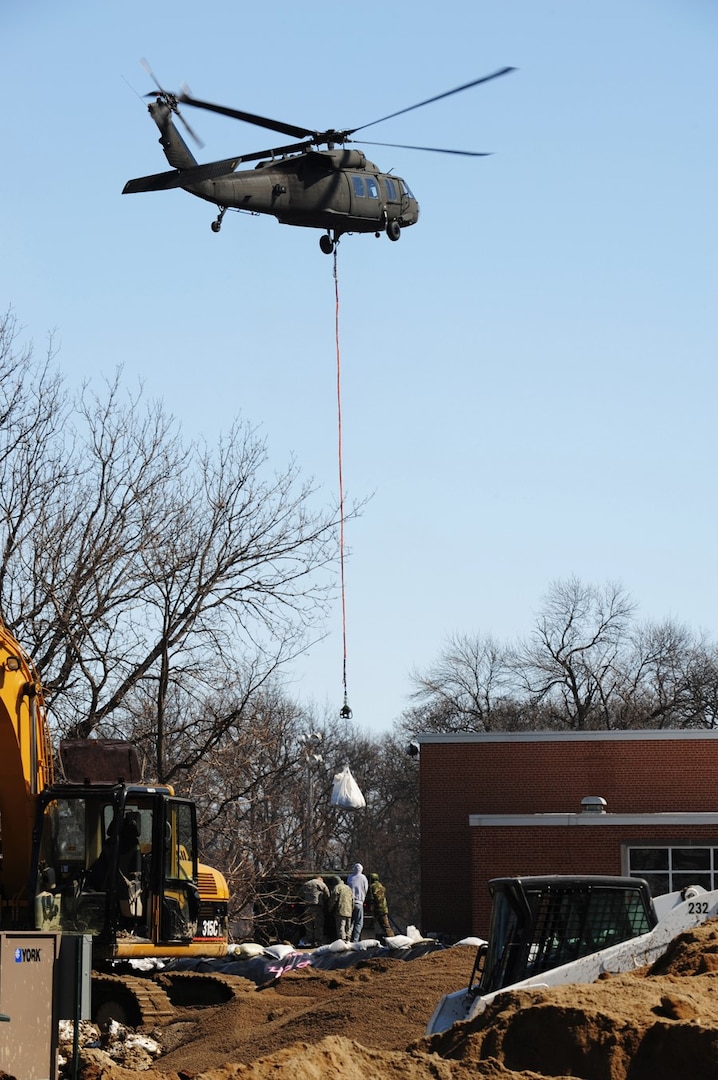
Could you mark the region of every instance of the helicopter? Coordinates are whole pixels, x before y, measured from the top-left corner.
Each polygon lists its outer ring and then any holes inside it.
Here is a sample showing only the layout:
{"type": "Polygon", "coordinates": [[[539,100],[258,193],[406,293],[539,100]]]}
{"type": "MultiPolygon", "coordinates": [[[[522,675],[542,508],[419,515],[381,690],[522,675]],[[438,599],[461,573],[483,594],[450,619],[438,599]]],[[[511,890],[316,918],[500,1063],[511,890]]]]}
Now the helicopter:
{"type": "Polygon", "coordinates": [[[186,89],[175,95],[162,87],[145,61],[141,62],[157,88],[144,96],[154,98],[147,108],[160,133],[160,143],[172,170],[130,180],[124,185],[123,194],[165,190],[178,188],[218,206],[219,214],[211,224],[212,232],[219,233],[227,209],[275,217],[280,223],[323,230],[319,241],[322,252],[331,254],[342,235],[351,233],[386,234],[391,241],[399,240],[403,228],[417,224],[420,206],[407,183],[392,172],[382,172],[355,144],[371,145],[475,157],[489,156],[483,152],[389,143],[373,143],[352,138],[356,133],[442,99],[490,81],[516,69],[505,67],[361,126],[349,129],[318,131],[194,98],[186,89]],[[199,164],[173,121],[176,116],[196,143],[202,144],[178,108],[180,104],[206,110],[301,140],[205,164],[199,164]],[[241,164],[256,162],[252,169],[238,169],[241,164]]]}

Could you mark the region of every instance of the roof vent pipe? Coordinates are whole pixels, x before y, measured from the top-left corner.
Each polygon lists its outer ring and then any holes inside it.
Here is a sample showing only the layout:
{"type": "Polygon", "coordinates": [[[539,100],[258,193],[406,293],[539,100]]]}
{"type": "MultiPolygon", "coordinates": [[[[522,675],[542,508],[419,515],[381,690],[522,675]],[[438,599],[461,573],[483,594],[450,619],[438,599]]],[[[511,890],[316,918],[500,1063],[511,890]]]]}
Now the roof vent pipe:
{"type": "Polygon", "coordinates": [[[606,813],[607,802],[603,797],[597,796],[586,796],[581,801],[581,805],[583,813],[592,814],[601,814],[606,813]]]}

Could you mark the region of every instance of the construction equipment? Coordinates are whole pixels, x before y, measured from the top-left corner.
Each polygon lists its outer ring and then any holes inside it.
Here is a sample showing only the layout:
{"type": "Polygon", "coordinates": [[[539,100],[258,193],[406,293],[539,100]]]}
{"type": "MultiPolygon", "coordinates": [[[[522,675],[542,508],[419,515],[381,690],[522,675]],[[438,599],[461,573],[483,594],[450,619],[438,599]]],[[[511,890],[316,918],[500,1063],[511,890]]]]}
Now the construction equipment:
{"type": "Polygon", "coordinates": [[[58,751],[65,778],[55,780],[52,747],[40,680],[30,660],[11,633],[0,622],[0,928],[4,930],[40,930],[93,935],[93,1015],[102,1020],[112,1017],[132,1023],[148,1022],[154,1013],[171,1012],[169,1000],[159,987],[137,987],[139,980],[117,976],[126,961],[156,957],[219,956],[227,953],[228,887],[222,873],[199,863],[196,806],[191,800],[176,797],[170,786],[142,784],[137,749],[124,741],[92,739],[62,742],[58,751]]]}
{"type": "Polygon", "coordinates": [[[653,962],[677,935],[718,914],[718,890],[708,892],[698,885],[652,899],[648,884],[641,879],[629,877],[556,875],[543,877],[503,878],[489,881],[492,903],[488,942],[480,943],[467,988],[442,997],[426,1029],[427,1036],[447,1030],[453,1023],[477,1017],[499,993],[533,987],[593,982],[603,974],[627,971],[653,962]]]}

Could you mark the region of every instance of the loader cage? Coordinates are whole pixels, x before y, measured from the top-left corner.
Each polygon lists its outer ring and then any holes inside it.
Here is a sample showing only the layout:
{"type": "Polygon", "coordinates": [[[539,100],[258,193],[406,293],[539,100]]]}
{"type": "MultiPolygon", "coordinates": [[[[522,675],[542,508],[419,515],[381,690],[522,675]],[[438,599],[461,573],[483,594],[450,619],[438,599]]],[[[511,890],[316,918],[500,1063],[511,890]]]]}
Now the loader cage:
{"type": "Polygon", "coordinates": [[[486,994],[648,932],[656,925],[656,916],[647,882],[634,878],[606,878],[585,876],[572,878],[558,877],[493,879],[489,884],[492,900],[491,924],[478,990],[486,994]]]}

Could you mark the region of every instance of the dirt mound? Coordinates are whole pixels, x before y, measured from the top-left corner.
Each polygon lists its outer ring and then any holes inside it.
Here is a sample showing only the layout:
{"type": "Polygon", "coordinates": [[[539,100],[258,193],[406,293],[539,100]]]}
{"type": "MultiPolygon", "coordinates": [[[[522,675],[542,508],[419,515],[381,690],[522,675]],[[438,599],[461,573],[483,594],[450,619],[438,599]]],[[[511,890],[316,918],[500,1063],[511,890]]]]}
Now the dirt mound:
{"type": "Polygon", "coordinates": [[[532,1072],[518,1073],[505,1069],[498,1061],[486,1061],[469,1069],[463,1064],[447,1062],[419,1053],[371,1050],[354,1041],[342,1038],[329,1037],[316,1044],[300,1043],[249,1064],[234,1064],[196,1074],[185,1071],[166,1073],[134,1073],[118,1066],[107,1066],[104,1071],[86,1067],[82,1074],[83,1080],[168,1080],[250,1080],[467,1080],[471,1077],[480,1080],[541,1080],[539,1074],[532,1072]]]}
{"type": "Polygon", "coordinates": [[[718,988],[713,977],[701,975],[685,986],[685,980],[632,974],[608,978],[587,986],[571,986],[504,994],[493,1001],[482,1016],[414,1045],[413,1049],[438,1054],[442,1059],[477,1064],[488,1058],[498,1059],[510,1071],[530,1069],[554,1078],[565,1073],[588,1080],[676,1080],[679,1076],[699,1080],[714,1080],[718,1073],[718,988]]]}
{"type": "Polygon", "coordinates": [[[499,996],[481,1017],[428,1040],[422,1036],[440,995],[466,985],[473,961],[473,949],[457,947],[411,961],[370,959],[348,970],[329,972],[307,969],[285,975],[265,991],[246,990],[231,1004],[205,1010],[182,1010],[183,1020],[158,1033],[165,1051],[149,1070],[134,1073],[100,1058],[84,1059],[82,1080],[231,1080],[244,1077],[301,1080],[394,1080],[397,1076],[412,1080],[463,1080],[469,1076],[497,1080],[544,1077],[592,1080],[714,1080],[718,1075],[718,925],[715,921],[680,937],[652,968],[629,974],[604,978],[595,983],[511,993],[499,996]]]}
{"type": "Polygon", "coordinates": [[[672,974],[684,976],[699,975],[718,972],[718,925],[714,919],[693,931],[689,931],[681,935],[671,942],[666,951],[650,968],[650,975],[665,975],[672,974]]]}
{"type": "Polygon", "coordinates": [[[310,968],[284,975],[266,991],[250,990],[232,1003],[200,1015],[189,1032],[186,1024],[177,1025],[163,1036],[166,1044],[178,1038],[181,1043],[158,1062],[157,1068],[203,1069],[229,1061],[247,1063],[297,1042],[314,1043],[330,1035],[359,1040],[365,1047],[386,1050],[403,1050],[411,1040],[420,1038],[442,993],[467,985],[476,950],[457,947],[406,962],[396,959],[374,958],[342,971],[326,971],[310,968]]]}

